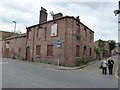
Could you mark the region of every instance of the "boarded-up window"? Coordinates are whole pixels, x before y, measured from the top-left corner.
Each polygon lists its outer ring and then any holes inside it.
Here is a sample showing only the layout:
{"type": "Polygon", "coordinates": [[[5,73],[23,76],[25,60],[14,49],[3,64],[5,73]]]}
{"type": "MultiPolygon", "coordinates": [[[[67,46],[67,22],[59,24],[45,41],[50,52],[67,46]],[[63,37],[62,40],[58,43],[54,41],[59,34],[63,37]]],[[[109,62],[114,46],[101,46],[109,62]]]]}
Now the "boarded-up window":
{"type": "Polygon", "coordinates": [[[79,51],[80,49],[80,48],[77,44],[76,46],[76,57],[79,57],[80,55],[79,51]]]}
{"type": "Polygon", "coordinates": [[[85,57],[87,57],[87,48],[88,47],[84,46],[84,50],[83,55],[85,57]]]}
{"type": "Polygon", "coordinates": [[[53,45],[47,45],[47,56],[53,56],[53,45]]]}
{"type": "Polygon", "coordinates": [[[39,29],[37,29],[36,38],[40,37],[39,36],[39,29]]]}
{"type": "Polygon", "coordinates": [[[90,42],[92,42],[92,33],[90,31],[90,42]]]}
{"type": "Polygon", "coordinates": [[[39,45],[37,46],[36,47],[36,55],[40,55],[41,53],[40,54],[41,48],[41,46],[39,45]]]}
{"type": "Polygon", "coordinates": [[[55,22],[51,27],[51,36],[57,36],[57,24],[55,22]]]}
{"type": "Polygon", "coordinates": [[[93,55],[92,54],[92,49],[90,48],[89,56],[93,55]]]}
{"type": "Polygon", "coordinates": [[[87,31],[85,27],[84,30],[84,39],[87,40],[87,31]]]}
{"type": "Polygon", "coordinates": [[[21,52],[21,48],[19,48],[18,52],[19,50],[19,54],[21,52]]]}

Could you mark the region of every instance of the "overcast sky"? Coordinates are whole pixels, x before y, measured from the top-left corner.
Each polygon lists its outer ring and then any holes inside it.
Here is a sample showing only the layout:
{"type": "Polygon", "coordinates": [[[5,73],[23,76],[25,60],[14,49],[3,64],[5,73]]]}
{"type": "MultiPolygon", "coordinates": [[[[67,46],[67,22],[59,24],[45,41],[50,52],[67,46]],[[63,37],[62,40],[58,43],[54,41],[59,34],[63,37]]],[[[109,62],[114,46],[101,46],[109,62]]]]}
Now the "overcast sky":
{"type": "Polygon", "coordinates": [[[114,2],[93,2],[74,2],[74,0],[71,2],[65,1],[67,2],[50,2],[46,1],[42,2],[41,0],[1,0],[0,3],[0,30],[7,31],[13,31],[14,29],[14,23],[11,21],[15,20],[17,23],[17,30],[22,32],[25,33],[26,31],[26,26],[28,27],[32,25],[38,24],[39,20],[39,12],[41,7],[43,7],[47,9],[48,15],[48,20],[52,19],[51,18],[50,13],[52,11],[55,13],[62,12],[64,16],[69,15],[67,16],[72,16],[77,17],[75,16],[80,16],[80,21],[87,26],[92,29],[95,33],[95,40],[101,39],[104,40],[114,40],[118,41],[118,27],[117,23],[118,17],[114,15],[113,11],[118,8],[118,1],[116,0],[114,0],[114,2]]]}

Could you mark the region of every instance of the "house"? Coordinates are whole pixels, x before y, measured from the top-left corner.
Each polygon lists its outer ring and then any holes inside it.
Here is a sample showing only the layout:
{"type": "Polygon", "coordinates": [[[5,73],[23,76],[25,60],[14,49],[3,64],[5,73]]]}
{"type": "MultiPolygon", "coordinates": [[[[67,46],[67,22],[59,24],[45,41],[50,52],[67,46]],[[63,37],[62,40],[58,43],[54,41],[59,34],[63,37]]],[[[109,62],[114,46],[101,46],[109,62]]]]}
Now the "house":
{"type": "Polygon", "coordinates": [[[10,36],[12,37],[4,38],[2,41],[2,56],[5,57],[10,58],[8,57],[14,58],[18,58],[25,59],[25,57],[26,53],[25,55],[26,50],[25,52],[26,48],[25,50],[26,46],[25,48],[26,44],[26,34],[21,34],[23,35],[10,36]]]}
{"type": "Polygon", "coordinates": [[[85,58],[94,58],[94,53],[93,55],[94,49],[93,47],[94,43],[94,31],[92,30],[81,22],[80,21],[79,17],[67,16],[63,16],[63,14],[61,13],[54,14],[52,20],[47,21],[47,11],[45,8],[41,7],[40,13],[39,24],[27,27],[26,42],[26,58],[27,60],[43,62],[57,64],[58,62],[58,60],[61,65],[75,65],[76,61],[76,58],[80,57],[85,58]],[[57,40],[61,41],[60,45],[57,45],[57,40]]]}

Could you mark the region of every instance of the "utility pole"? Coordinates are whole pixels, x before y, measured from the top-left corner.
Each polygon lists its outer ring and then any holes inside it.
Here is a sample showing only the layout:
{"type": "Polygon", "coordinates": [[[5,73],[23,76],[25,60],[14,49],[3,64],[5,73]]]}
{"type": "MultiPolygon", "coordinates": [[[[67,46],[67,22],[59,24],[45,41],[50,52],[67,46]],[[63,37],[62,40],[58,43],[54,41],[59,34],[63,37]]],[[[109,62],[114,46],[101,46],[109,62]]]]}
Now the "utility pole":
{"type": "MultiPolygon", "coordinates": [[[[16,21],[13,21],[14,25],[15,23],[14,28],[14,49],[15,47],[15,39],[16,27],[16,21]]],[[[12,50],[14,50],[13,53],[13,59],[15,56],[15,49],[12,50]]]]}
{"type": "MultiPolygon", "coordinates": [[[[119,37],[120,33],[120,0],[118,3],[118,10],[115,10],[114,12],[115,16],[118,15],[118,44],[120,44],[120,35],[119,37]]],[[[120,77],[120,69],[119,71],[120,67],[120,56],[118,54],[118,72],[117,70],[118,74],[117,72],[118,77],[120,77]]],[[[118,53],[120,51],[118,48],[118,53]]]]}
{"type": "Polygon", "coordinates": [[[15,23],[14,28],[14,35],[15,37],[16,27],[16,21],[13,21],[14,25],[15,23]]]}

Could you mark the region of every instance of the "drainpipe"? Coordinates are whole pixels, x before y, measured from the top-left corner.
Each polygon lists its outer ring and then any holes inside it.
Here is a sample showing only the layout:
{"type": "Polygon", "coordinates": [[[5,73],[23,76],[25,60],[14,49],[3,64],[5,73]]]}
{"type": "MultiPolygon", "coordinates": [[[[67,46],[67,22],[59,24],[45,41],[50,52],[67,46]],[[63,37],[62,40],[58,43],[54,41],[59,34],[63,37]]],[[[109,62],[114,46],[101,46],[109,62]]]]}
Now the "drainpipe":
{"type": "Polygon", "coordinates": [[[67,60],[67,55],[66,51],[67,47],[67,40],[66,35],[67,37],[67,30],[66,32],[67,28],[67,18],[65,18],[65,35],[64,48],[64,66],[66,64],[67,60]]]}

